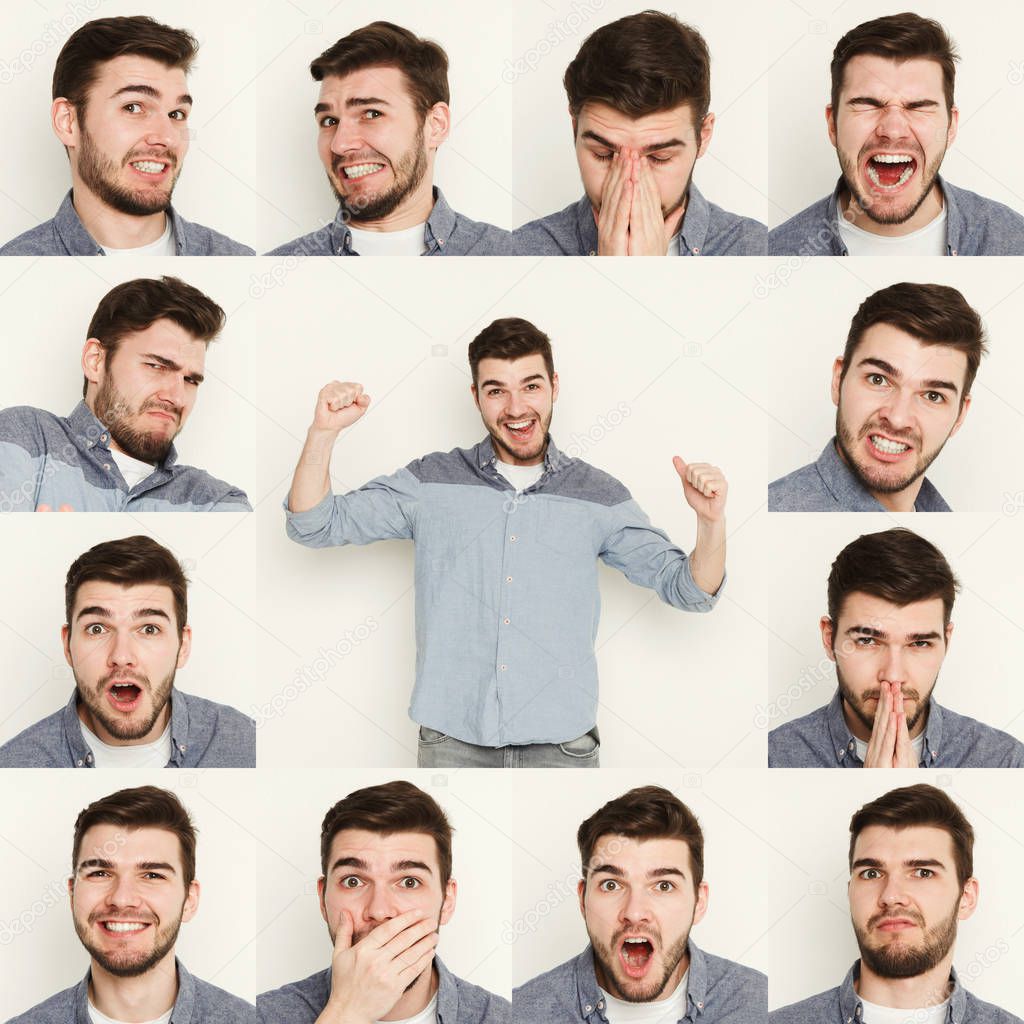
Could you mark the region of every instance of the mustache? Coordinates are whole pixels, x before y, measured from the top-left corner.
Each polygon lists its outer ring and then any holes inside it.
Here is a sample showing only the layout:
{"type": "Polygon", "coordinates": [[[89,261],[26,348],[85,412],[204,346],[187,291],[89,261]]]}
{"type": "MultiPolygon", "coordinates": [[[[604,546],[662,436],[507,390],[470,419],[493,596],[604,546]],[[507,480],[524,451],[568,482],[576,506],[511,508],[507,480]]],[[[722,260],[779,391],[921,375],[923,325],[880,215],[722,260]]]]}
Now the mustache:
{"type": "Polygon", "coordinates": [[[905,919],[910,920],[915,924],[923,928],[924,924],[923,918],[917,912],[907,911],[906,912],[896,913],[887,912],[878,914],[869,919],[868,924],[869,928],[875,927],[885,921],[905,919]]]}

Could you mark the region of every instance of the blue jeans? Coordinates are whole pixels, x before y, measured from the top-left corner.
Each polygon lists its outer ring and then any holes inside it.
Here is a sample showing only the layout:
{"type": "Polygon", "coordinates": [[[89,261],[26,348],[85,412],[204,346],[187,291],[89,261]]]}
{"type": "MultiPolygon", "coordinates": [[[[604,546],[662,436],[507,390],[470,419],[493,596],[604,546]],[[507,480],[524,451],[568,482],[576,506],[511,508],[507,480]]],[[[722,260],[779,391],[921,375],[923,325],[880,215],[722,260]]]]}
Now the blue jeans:
{"type": "Polygon", "coordinates": [[[581,737],[561,743],[516,745],[488,747],[471,744],[421,725],[419,733],[417,766],[421,768],[595,768],[599,767],[600,742],[597,726],[581,737]]]}

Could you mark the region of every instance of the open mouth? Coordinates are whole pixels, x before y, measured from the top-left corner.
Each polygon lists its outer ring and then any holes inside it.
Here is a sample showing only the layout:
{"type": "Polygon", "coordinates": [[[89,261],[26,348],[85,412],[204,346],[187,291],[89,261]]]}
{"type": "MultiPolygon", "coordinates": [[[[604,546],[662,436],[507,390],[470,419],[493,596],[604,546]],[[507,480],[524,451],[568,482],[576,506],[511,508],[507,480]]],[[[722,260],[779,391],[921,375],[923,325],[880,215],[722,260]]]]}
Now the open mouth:
{"type": "Polygon", "coordinates": [[[537,422],[535,418],[523,419],[525,420],[509,421],[505,422],[502,426],[505,433],[517,442],[524,442],[530,440],[533,436],[537,422]]]}
{"type": "Polygon", "coordinates": [[[142,688],[133,682],[116,682],[107,691],[108,700],[115,709],[124,713],[130,713],[138,707],[143,693],[142,688]]]}
{"type": "Polygon", "coordinates": [[[360,180],[383,170],[385,164],[379,163],[363,163],[349,166],[342,168],[342,172],[345,179],[351,181],[360,180]]]}
{"type": "Polygon", "coordinates": [[[105,933],[114,936],[129,936],[134,935],[149,928],[149,923],[133,921],[100,921],[100,927],[105,933]]]}
{"type": "Polygon", "coordinates": [[[877,153],[868,159],[865,165],[866,174],[876,191],[883,193],[896,192],[906,185],[914,175],[917,168],[917,160],[912,155],[904,153],[877,153]]]}
{"type": "Polygon", "coordinates": [[[619,951],[620,959],[627,974],[631,978],[638,979],[644,977],[650,966],[654,951],[652,942],[644,937],[632,938],[627,937],[622,941],[619,951]]]}
{"type": "Polygon", "coordinates": [[[163,176],[169,170],[170,166],[169,162],[146,159],[147,160],[139,160],[130,162],[129,166],[141,176],[148,179],[158,179],[163,176]]]}
{"type": "Polygon", "coordinates": [[[866,438],[869,451],[876,459],[885,462],[895,462],[906,456],[914,450],[910,444],[893,439],[881,434],[869,433],[866,438]]]}

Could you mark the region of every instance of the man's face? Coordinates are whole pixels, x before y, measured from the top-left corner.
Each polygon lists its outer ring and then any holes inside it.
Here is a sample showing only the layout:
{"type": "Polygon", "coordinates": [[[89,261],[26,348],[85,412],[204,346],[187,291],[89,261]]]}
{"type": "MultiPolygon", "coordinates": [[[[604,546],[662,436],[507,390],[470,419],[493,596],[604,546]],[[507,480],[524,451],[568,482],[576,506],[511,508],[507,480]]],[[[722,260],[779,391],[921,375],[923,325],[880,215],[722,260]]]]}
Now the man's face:
{"type": "Polygon", "coordinates": [[[943,626],[944,606],[941,598],[937,597],[899,607],[881,598],[861,592],[852,592],[842,602],[835,627],[827,615],[821,619],[822,638],[828,656],[835,661],[839,687],[846,706],[870,736],[879,699],[881,682],[900,682],[909,731],[912,735],[924,715],[952,634],[953,625],[943,626]]]}
{"type": "MultiPolygon", "coordinates": [[[[85,111],[79,111],[74,124],[65,122],[58,134],[68,146],[80,182],[108,206],[128,215],[144,216],[166,210],[189,145],[187,121],[191,108],[184,71],[145,57],[128,55],[115,58],[100,66],[98,78],[89,91],[85,111]]],[[[55,123],[62,123],[62,112],[68,109],[63,100],[54,102],[55,123]]]]}
{"type": "Polygon", "coordinates": [[[424,183],[425,176],[432,167],[432,154],[448,133],[448,107],[442,103],[436,104],[424,121],[417,112],[403,72],[393,67],[370,67],[341,77],[328,75],[322,82],[315,114],[319,128],[318,152],[338,201],[356,224],[381,220],[398,210],[424,183]]]}
{"type": "Polygon", "coordinates": [[[102,824],[90,828],[84,835],[73,877],[69,881],[73,921],[78,937],[98,965],[116,977],[134,977],[149,971],[167,957],[171,957],[181,923],[192,919],[198,907],[199,885],[194,879],[186,888],[182,871],[180,842],[175,834],[163,828],[146,827],[129,830],[120,825],[102,824]]]}
{"type": "Polygon", "coordinates": [[[326,873],[318,882],[321,910],[333,944],[344,911],[352,917],[354,945],[376,928],[406,911],[417,910],[440,926],[448,922],[455,908],[456,883],[450,879],[442,886],[436,843],[432,836],[416,832],[401,832],[385,835],[361,829],[344,829],[336,835],[331,844],[326,873]]]}
{"type": "Polygon", "coordinates": [[[652,171],[660,197],[663,217],[667,220],[677,211],[685,200],[696,160],[706,152],[713,130],[714,116],[708,115],[699,135],[695,133],[692,107],[688,104],[636,118],[631,117],[602,102],[587,102],[581,109],[575,125],[575,150],[585,191],[595,211],[600,212],[602,192],[613,154],[623,146],[639,151],[652,171]]]}
{"type": "Polygon", "coordinates": [[[899,830],[877,825],[865,828],[857,837],[848,892],[852,921],[864,965],[882,978],[916,977],[939,965],[950,953],[956,937],[957,922],[970,917],[977,903],[978,881],[969,878],[962,890],[957,880],[952,839],[946,830],[931,826],[913,826],[899,830]]]}
{"type": "Polygon", "coordinates": [[[832,398],[837,407],[836,434],[840,454],[864,487],[874,494],[897,494],[912,485],[922,476],[948,440],[960,427],[970,403],[970,395],[962,399],[967,363],[966,353],[944,344],[924,344],[892,325],[879,323],[867,329],[853,353],[844,378],[842,359],[837,359],[833,367],[832,398]]]}
{"type": "Polygon", "coordinates": [[[71,622],[61,629],[65,656],[74,673],[80,701],[79,713],[86,725],[103,741],[114,746],[156,741],[165,727],[170,713],[169,703],[176,670],[186,664],[190,650],[191,630],[186,626],[179,641],[172,591],[167,585],[143,584],[127,586],[100,580],[83,582],[76,595],[71,622]]]}
{"type": "Polygon", "coordinates": [[[558,395],[558,374],[550,380],[543,357],[539,353],[512,360],[493,358],[482,359],[477,366],[477,383],[473,388],[474,398],[484,423],[493,441],[496,455],[501,461],[521,466],[538,464],[543,459],[554,403],[558,395]]]}
{"type": "Polygon", "coordinates": [[[90,384],[86,400],[95,415],[107,428],[117,448],[136,459],[151,463],[162,461],[193,408],[205,366],[206,342],[194,338],[183,328],[170,320],[159,319],[142,331],[126,336],[109,360],[96,338],[88,340],[83,351],[83,371],[90,384]]]}
{"type": "MultiPolygon", "coordinates": [[[[940,63],[922,58],[899,61],[875,55],[858,55],[847,64],[836,110],[827,106],[826,115],[830,140],[836,148],[846,186],[870,220],[879,224],[896,225],[908,223],[932,190],[944,155],[956,136],[958,117],[957,109],[947,112],[940,63]]],[[[911,224],[908,231],[922,225],[911,224]]]]}
{"type": "Polygon", "coordinates": [[[600,838],[594,848],[586,878],[578,884],[580,904],[594,953],[598,984],[615,997],[630,1002],[651,1002],[675,989],[689,965],[688,940],[691,927],[702,919],[707,908],[708,887],[702,882],[695,893],[688,845],[681,839],[639,840],[608,834],[600,838]]]}

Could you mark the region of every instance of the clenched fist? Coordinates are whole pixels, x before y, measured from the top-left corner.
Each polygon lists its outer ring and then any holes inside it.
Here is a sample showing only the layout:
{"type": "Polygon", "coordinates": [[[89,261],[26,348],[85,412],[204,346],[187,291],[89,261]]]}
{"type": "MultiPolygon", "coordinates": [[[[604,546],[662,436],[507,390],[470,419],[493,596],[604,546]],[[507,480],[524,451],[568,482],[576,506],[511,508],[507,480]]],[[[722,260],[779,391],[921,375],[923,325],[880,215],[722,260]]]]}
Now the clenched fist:
{"type": "Polygon", "coordinates": [[[318,395],[314,417],[311,429],[316,431],[336,433],[350,426],[363,416],[370,403],[370,397],[364,393],[363,386],[358,383],[333,381],[321,389],[318,395]]]}

